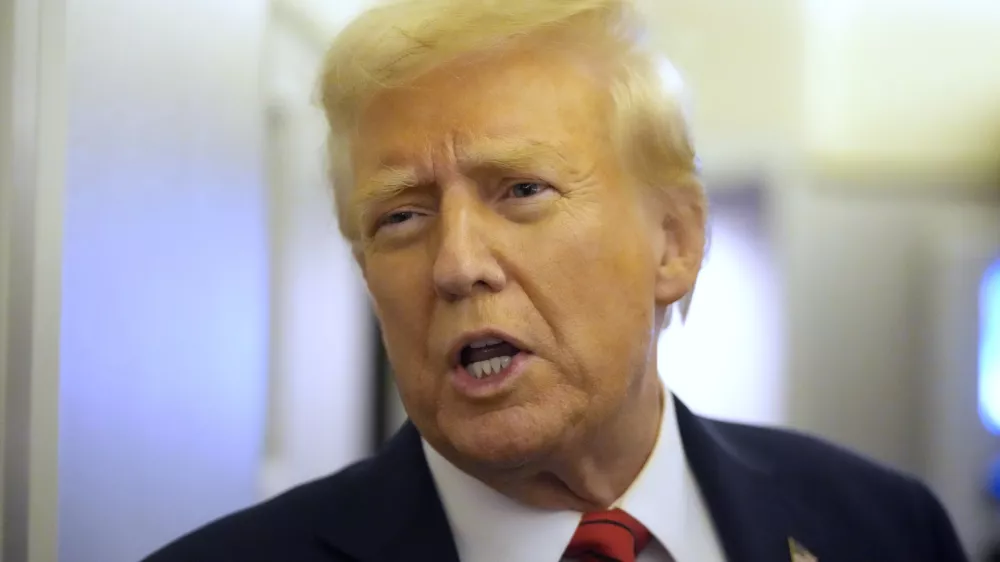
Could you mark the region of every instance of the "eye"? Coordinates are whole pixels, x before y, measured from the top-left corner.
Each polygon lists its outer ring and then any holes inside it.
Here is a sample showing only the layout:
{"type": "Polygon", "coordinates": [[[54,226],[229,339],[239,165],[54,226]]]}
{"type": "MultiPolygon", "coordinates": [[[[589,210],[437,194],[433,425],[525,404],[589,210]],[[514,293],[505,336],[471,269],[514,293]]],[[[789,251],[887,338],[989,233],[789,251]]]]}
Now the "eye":
{"type": "Polygon", "coordinates": [[[510,190],[510,195],[515,198],[528,198],[537,195],[547,189],[548,189],[548,186],[539,182],[520,182],[513,185],[510,190]]]}
{"type": "Polygon", "coordinates": [[[378,222],[376,226],[379,228],[386,226],[398,225],[407,222],[413,218],[418,214],[414,211],[409,211],[405,210],[403,211],[396,211],[383,216],[378,222]]]}
{"type": "Polygon", "coordinates": [[[387,215],[383,221],[383,224],[397,224],[408,220],[413,217],[415,213],[411,211],[399,211],[387,215]]]}

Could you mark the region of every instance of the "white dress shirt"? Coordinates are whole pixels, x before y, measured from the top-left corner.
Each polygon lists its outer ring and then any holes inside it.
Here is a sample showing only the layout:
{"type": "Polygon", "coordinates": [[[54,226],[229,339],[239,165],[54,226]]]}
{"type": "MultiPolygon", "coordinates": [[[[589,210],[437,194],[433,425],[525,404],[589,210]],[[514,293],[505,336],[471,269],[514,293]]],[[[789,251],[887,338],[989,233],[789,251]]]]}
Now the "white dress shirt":
{"type": "MultiPolygon", "coordinates": [[[[560,562],[583,514],[573,511],[548,511],[523,505],[501,494],[458,469],[424,441],[423,446],[427,461],[450,525],[461,562],[509,562],[513,561],[560,562]]],[[[648,528],[654,538],[638,557],[638,562],[721,562],[725,560],[712,521],[697,484],[686,462],[673,402],[667,394],[659,433],[652,454],[636,479],[614,506],[621,508],[648,528]]]]}

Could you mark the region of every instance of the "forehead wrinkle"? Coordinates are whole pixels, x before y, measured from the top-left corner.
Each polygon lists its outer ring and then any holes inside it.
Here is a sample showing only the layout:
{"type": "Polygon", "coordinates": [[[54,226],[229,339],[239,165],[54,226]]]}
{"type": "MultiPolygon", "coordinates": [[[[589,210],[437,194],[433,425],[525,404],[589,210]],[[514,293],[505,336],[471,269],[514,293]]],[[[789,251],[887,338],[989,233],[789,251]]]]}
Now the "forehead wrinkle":
{"type": "Polygon", "coordinates": [[[459,167],[466,170],[488,167],[494,167],[516,171],[533,170],[538,169],[555,171],[572,168],[562,152],[556,145],[546,142],[527,139],[503,138],[488,138],[474,141],[458,149],[457,156],[459,167]]]}

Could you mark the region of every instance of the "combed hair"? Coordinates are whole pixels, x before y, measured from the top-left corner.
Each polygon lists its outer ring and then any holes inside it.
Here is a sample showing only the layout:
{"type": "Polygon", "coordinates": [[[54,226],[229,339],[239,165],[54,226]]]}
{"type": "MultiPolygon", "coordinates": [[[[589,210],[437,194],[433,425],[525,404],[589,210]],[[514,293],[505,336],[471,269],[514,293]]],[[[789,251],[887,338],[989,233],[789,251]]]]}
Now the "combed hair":
{"type": "Polygon", "coordinates": [[[427,72],[468,55],[484,54],[535,38],[559,37],[559,44],[581,51],[598,48],[605,50],[610,61],[608,86],[615,114],[611,116],[613,146],[625,167],[637,181],[671,199],[685,200],[689,211],[704,214],[704,197],[681,97],[680,79],[675,69],[646,46],[642,18],[630,0],[390,0],[363,13],[337,35],[324,60],[320,86],[321,101],[330,127],[329,147],[330,171],[341,232],[355,247],[362,237],[355,217],[350,214],[349,197],[354,188],[351,165],[351,147],[357,122],[368,104],[383,91],[404,87],[427,72]]]}

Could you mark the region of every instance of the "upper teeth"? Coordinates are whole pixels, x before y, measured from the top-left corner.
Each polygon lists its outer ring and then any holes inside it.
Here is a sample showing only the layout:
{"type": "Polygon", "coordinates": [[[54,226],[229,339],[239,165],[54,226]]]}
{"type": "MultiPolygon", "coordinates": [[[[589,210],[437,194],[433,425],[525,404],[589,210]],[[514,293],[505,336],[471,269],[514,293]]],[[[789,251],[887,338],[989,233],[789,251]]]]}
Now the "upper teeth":
{"type": "Polygon", "coordinates": [[[478,379],[493,374],[498,373],[509,366],[512,359],[510,356],[493,357],[487,360],[479,361],[470,364],[466,367],[469,373],[478,379]]]}
{"type": "Polygon", "coordinates": [[[492,345],[503,343],[503,340],[494,338],[485,339],[477,340],[469,344],[471,348],[477,349],[492,345]]]}

